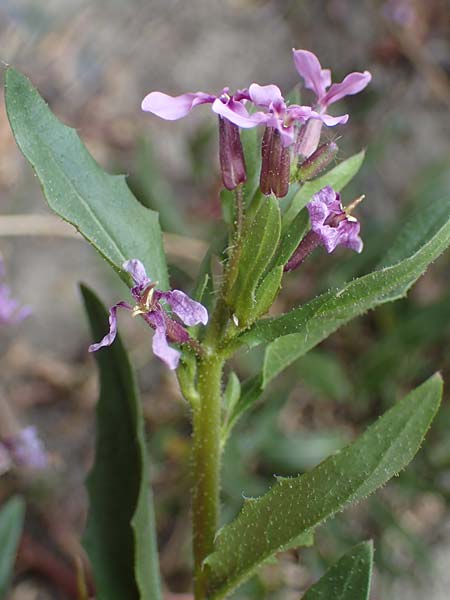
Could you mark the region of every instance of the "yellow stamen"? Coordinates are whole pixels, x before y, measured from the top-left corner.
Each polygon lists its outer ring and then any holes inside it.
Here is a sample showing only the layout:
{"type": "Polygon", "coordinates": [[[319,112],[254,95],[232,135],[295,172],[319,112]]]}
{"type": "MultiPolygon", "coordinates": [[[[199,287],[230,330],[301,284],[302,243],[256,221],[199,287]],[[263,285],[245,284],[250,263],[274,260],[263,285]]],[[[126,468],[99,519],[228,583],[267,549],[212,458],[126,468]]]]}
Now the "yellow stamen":
{"type": "Polygon", "coordinates": [[[365,195],[364,194],[357,198],[344,208],[344,212],[348,215],[346,216],[351,216],[352,213],[357,206],[365,199],[365,195]]]}

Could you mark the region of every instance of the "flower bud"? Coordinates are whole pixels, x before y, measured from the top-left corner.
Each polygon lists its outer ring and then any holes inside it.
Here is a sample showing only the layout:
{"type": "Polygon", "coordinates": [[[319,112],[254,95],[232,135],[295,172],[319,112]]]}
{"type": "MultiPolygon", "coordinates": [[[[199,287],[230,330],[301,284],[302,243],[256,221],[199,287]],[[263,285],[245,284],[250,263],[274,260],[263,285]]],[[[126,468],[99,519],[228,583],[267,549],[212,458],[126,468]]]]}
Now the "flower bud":
{"type": "Polygon", "coordinates": [[[310,119],[299,131],[296,143],[295,150],[297,155],[307,158],[313,154],[319,145],[322,127],[322,121],[318,119],[310,119]]]}
{"type": "Polygon", "coordinates": [[[229,190],[233,190],[240,184],[246,182],[246,171],[244,155],[238,127],[230,121],[219,116],[219,154],[223,185],[229,190]]]}
{"type": "Polygon", "coordinates": [[[289,190],[290,170],[290,163],[289,148],[283,146],[282,140],[278,131],[271,127],[267,127],[264,134],[262,142],[262,159],[260,179],[260,187],[263,194],[268,195],[272,193],[279,198],[285,197],[289,190]]]}
{"type": "Polygon", "coordinates": [[[325,169],[326,169],[336,156],[338,151],[338,147],[336,143],[331,141],[321,145],[312,155],[301,163],[297,171],[297,178],[301,181],[305,182],[315,178],[325,169]]]}

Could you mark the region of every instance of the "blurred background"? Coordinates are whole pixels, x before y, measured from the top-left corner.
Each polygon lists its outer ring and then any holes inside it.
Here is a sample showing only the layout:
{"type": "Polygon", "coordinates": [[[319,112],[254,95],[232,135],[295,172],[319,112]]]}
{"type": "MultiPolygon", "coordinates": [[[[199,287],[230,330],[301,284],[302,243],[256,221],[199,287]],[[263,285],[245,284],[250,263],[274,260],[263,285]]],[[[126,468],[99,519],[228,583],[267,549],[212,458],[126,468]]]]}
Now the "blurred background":
{"type": "MultiPolygon", "coordinates": [[[[327,135],[338,138],[341,160],[367,146],[364,168],[344,194],[345,204],[364,192],[367,198],[359,210],[366,251],[358,257],[343,249],[330,257],[319,251],[298,271],[286,277],[275,310],[280,312],[374,267],[410,212],[427,208],[450,193],[450,8],[447,0],[407,1],[183,0],[0,0],[0,59],[28,75],[60,119],[75,128],[97,160],[112,172],[127,172],[130,186],[141,202],[160,211],[164,230],[173,234],[168,247],[173,287],[190,288],[207,241],[216,233],[220,215],[216,122],[206,106],[195,110],[189,118],[172,124],[140,112],[140,100],[152,89],[174,94],[200,90],[215,93],[227,84],[234,90],[254,82],[277,84],[286,92],[299,83],[291,56],[292,47],[313,50],[338,82],[350,71],[370,70],[374,79],[366,91],[342,103],[351,116],[349,124],[327,135]],[[178,236],[193,236],[194,244],[178,236]]],[[[15,297],[32,307],[34,313],[19,326],[0,328],[0,418],[8,410],[21,425],[35,424],[50,456],[50,468],[38,473],[14,469],[0,476],[0,504],[17,492],[27,499],[27,517],[9,600],[76,599],[76,571],[74,564],[86,515],[85,477],[93,458],[94,414],[97,390],[94,362],[86,351],[90,341],[78,290],[80,280],[93,286],[108,306],[123,297],[125,289],[90,247],[52,219],[42,197],[38,182],[15,145],[0,96],[0,250],[15,297]]],[[[357,435],[398,398],[439,368],[450,382],[450,256],[448,252],[426,274],[406,299],[383,307],[351,323],[297,363],[273,384],[260,405],[238,425],[224,459],[224,519],[230,519],[239,509],[243,497],[262,493],[273,483],[273,474],[290,475],[309,469],[357,435]]],[[[397,598],[445,600],[450,584],[450,411],[448,397],[421,451],[408,470],[373,497],[318,529],[316,548],[283,553],[277,565],[269,565],[234,597],[296,600],[330,563],[361,539],[374,538],[376,571],[371,600],[397,598]]],[[[189,411],[179,397],[174,376],[151,358],[148,332],[132,319],[124,319],[120,326],[139,372],[151,457],[163,575],[170,592],[188,592],[190,572],[189,489],[189,411]]],[[[258,369],[258,352],[241,355],[236,370],[244,377],[258,369]]]]}

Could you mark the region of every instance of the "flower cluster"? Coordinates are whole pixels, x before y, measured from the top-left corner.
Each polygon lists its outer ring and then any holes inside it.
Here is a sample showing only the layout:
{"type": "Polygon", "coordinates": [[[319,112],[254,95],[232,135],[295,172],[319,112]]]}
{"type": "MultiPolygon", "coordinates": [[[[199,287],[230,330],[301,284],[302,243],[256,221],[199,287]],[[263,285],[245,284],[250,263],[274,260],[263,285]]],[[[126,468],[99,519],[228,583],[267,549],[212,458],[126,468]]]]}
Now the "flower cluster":
{"type": "Polygon", "coordinates": [[[117,334],[117,309],[122,308],[131,312],[133,316],[141,316],[155,332],[152,344],[153,352],[172,370],[177,368],[181,352],[169,346],[169,342],[180,344],[189,344],[194,345],[195,343],[181,323],[168,314],[163,306],[164,302],[178,318],[187,326],[193,326],[199,324],[207,325],[208,317],[207,309],[180,290],[174,290],[165,292],[156,288],[157,282],[152,282],[148,276],[142,263],[137,259],[130,259],[123,264],[123,269],[131,275],[136,285],[130,291],[136,303],[133,308],[129,303],[122,301],[111,307],[109,311],[109,331],[100,342],[89,346],[89,352],[95,352],[101,348],[112,344],[117,334]]]}
{"type": "Polygon", "coordinates": [[[246,181],[245,162],[239,135],[239,128],[251,128],[262,125],[266,127],[262,143],[261,191],[267,195],[272,193],[279,197],[286,196],[289,186],[291,155],[307,158],[318,148],[322,125],[333,126],[346,123],[349,115],[331,116],[327,112],[330,105],[347,96],[358,93],[365,88],[371,79],[370,72],[359,73],[355,72],[347,75],[341,83],[331,84],[331,71],[323,68],[314,53],[304,50],[293,50],[294,63],[307,88],[316,94],[316,102],[314,107],[286,103],[279,88],[275,85],[261,85],[254,83],[232,95],[227,87],[217,96],[202,92],[188,93],[175,97],[157,91],[149,93],[142,102],[142,109],[167,120],[175,120],[184,117],[195,107],[202,104],[212,104],[212,109],[219,117],[220,164],[224,186],[231,190],[246,181]],[[258,110],[248,111],[249,102],[258,110]]]}

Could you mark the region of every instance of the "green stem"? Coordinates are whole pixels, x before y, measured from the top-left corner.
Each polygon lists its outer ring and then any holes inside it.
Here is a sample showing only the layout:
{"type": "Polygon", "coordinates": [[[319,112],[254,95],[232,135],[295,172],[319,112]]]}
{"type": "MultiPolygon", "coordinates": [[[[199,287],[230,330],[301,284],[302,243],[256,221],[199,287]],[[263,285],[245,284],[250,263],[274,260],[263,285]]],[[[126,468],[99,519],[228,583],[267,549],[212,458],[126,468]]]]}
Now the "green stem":
{"type": "Polygon", "coordinates": [[[192,503],[193,517],[193,539],[195,582],[194,586],[195,600],[205,600],[207,587],[207,572],[203,568],[203,560],[213,551],[214,540],[219,518],[220,460],[221,412],[221,382],[223,363],[222,357],[216,354],[200,359],[198,369],[198,384],[199,404],[194,408],[193,421],[193,499],[192,503]]]}
{"type": "Polygon", "coordinates": [[[215,347],[222,336],[228,323],[230,313],[225,298],[232,287],[236,278],[238,269],[241,251],[245,218],[243,188],[242,183],[234,190],[235,202],[235,212],[234,231],[231,244],[228,262],[224,270],[222,283],[214,311],[211,317],[207,333],[205,339],[205,346],[215,347]]]}

